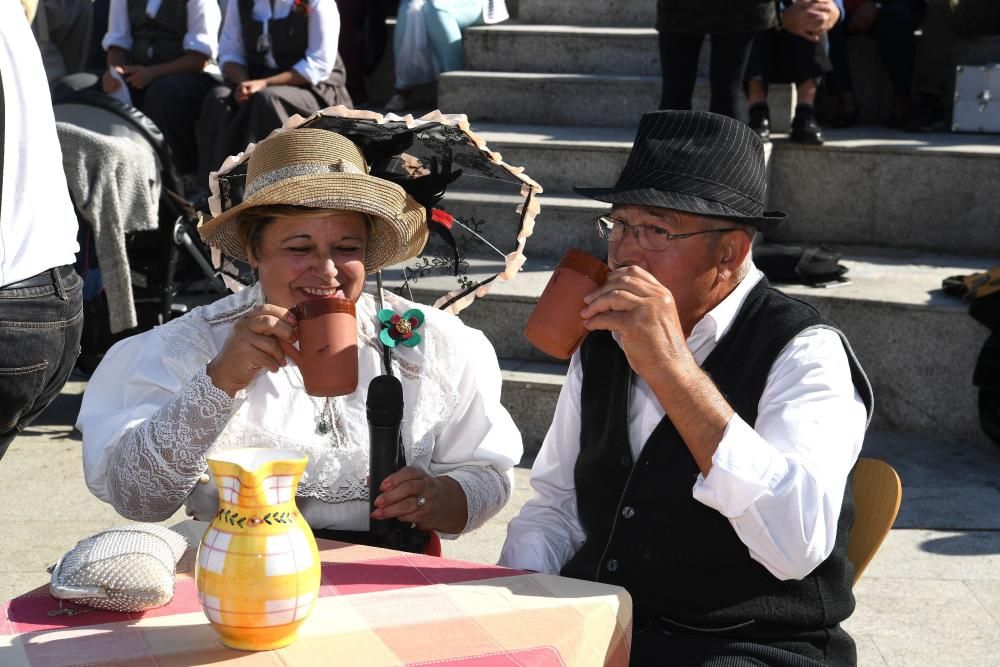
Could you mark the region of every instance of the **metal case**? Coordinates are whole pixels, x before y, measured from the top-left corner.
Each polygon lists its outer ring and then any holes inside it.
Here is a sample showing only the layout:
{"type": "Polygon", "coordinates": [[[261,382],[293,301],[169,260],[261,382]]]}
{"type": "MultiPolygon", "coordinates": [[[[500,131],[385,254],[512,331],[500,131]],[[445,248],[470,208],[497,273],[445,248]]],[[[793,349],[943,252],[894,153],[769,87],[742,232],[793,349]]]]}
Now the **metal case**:
{"type": "Polygon", "coordinates": [[[956,65],[955,90],[951,131],[959,132],[1000,133],[1000,62],[991,64],[974,66],[964,65],[956,65]]]}

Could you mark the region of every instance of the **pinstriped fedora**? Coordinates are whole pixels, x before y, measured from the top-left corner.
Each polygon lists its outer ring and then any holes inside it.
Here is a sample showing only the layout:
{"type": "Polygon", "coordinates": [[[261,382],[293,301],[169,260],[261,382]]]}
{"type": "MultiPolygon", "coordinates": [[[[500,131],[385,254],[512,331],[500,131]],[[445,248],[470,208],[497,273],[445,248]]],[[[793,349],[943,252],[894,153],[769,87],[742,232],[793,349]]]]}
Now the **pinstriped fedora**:
{"type": "Polygon", "coordinates": [[[699,215],[729,218],[735,221],[755,225],[763,232],[772,231],[785,220],[786,214],[779,211],[764,212],[765,168],[762,142],[748,125],[729,117],[708,112],[667,110],[644,114],[641,118],[632,150],[615,186],[610,188],[573,188],[577,193],[606,203],[667,208],[699,215]]]}

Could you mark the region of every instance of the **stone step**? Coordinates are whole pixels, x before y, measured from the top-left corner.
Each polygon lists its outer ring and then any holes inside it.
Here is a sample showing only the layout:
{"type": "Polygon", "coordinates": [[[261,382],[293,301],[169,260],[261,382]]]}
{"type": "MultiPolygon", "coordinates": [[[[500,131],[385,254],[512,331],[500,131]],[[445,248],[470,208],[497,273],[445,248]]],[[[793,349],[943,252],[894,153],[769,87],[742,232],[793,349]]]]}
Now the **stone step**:
{"type": "MultiPolygon", "coordinates": [[[[511,24],[472,27],[464,32],[463,42],[465,55],[465,69],[473,71],[556,73],[622,74],[660,76],[660,68],[657,33],[653,28],[621,28],[511,24]]],[[[708,48],[703,48],[703,53],[707,58],[708,48]]]]}
{"type": "MultiPolygon", "coordinates": [[[[572,246],[599,256],[606,252],[606,242],[598,237],[593,219],[609,210],[609,206],[577,195],[551,196],[542,194],[538,198],[542,212],[536,219],[534,230],[526,245],[527,256],[559,256],[572,246]]],[[[523,201],[523,196],[457,191],[450,192],[442,204],[446,210],[456,215],[490,221],[510,218],[512,210],[523,201]]]]}
{"type": "Polygon", "coordinates": [[[525,450],[524,455],[525,459],[531,459],[535,456],[543,441],[551,421],[568,366],[566,363],[532,362],[513,359],[500,359],[503,382],[501,401],[511,415],[521,432],[525,450]]]}
{"type": "MultiPolygon", "coordinates": [[[[844,330],[871,380],[876,396],[875,429],[984,443],[978,424],[976,388],[970,383],[976,359],[988,331],[967,315],[967,304],[940,291],[941,280],[947,276],[973,273],[988,268],[993,262],[979,258],[884,251],[855,248],[844,261],[851,282],[827,289],[790,285],[783,288],[788,292],[811,303],[844,330]]],[[[533,348],[523,337],[523,327],[557,262],[555,258],[531,257],[514,282],[495,282],[490,292],[461,313],[466,324],[484,331],[501,358],[549,362],[554,361],[533,348]]],[[[414,286],[414,297],[421,301],[432,301],[444,291],[436,278],[424,278],[414,286]]],[[[473,261],[473,271],[494,272],[496,267],[478,267],[473,261]]],[[[391,270],[385,275],[390,285],[395,278],[391,270]]]]}
{"type": "MultiPolygon", "coordinates": [[[[871,127],[824,131],[828,142],[821,147],[802,146],[778,134],[770,145],[769,206],[790,213],[789,221],[772,237],[776,241],[895,247],[955,254],[996,255],[1000,249],[1000,191],[988,184],[1000,182],[1000,137],[992,135],[912,134],[871,127]]],[[[508,163],[520,166],[544,188],[539,228],[550,223],[544,201],[552,196],[572,192],[572,186],[613,186],[626,162],[635,130],[624,128],[571,127],[474,123],[473,127],[508,163]]],[[[492,183],[478,179],[475,187],[488,190],[492,183]]]]}
{"type": "Polygon", "coordinates": [[[1000,178],[1000,135],[910,134],[880,128],[866,127],[824,131],[828,142],[821,147],[803,146],[779,138],[772,149],[769,179],[769,199],[772,207],[789,212],[790,220],[773,236],[774,240],[820,243],[898,247],[956,254],[997,255],[1000,248],[1000,178]]]}
{"type": "Polygon", "coordinates": [[[518,20],[524,23],[543,24],[561,24],[581,26],[655,27],[656,3],[649,0],[640,1],[632,0],[519,0],[518,20]]]}
{"type": "MultiPolygon", "coordinates": [[[[443,73],[438,80],[438,106],[442,111],[465,113],[473,124],[484,122],[578,126],[635,127],[643,113],[657,108],[660,95],[660,77],[652,75],[572,74],[552,74],[521,72],[486,72],[457,71],[443,73]]],[[[772,129],[777,132],[789,130],[794,93],[792,86],[772,86],[770,97],[772,129]]],[[[707,80],[698,78],[692,98],[693,109],[708,110],[710,91],[707,80]]],[[[746,118],[745,109],[740,112],[740,117],[746,118]]]]}

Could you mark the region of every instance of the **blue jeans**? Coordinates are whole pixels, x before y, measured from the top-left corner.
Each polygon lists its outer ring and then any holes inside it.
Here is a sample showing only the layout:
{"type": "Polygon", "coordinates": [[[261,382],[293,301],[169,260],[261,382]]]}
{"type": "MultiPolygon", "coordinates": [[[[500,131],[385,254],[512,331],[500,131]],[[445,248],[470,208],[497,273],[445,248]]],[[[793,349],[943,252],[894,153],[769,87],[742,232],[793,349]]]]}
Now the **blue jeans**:
{"type": "MultiPolygon", "coordinates": [[[[483,11],[483,0],[426,0],[423,10],[429,40],[437,70],[443,72],[463,69],[464,59],[462,37],[463,30],[482,21],[483,11]]],[[[405,21],[410,0],[401,0],[397,16],[397,24],[394,34],[395,52],[398,54],[405,29],[405,21]]]]}
{"type": "Polygon", "coordinates": [[[46,271],[14,284],[0,287],[0,459],[4,454],[15,436],[31,423],[60,392],[72,370],[79,352],[83,321],[82,281],[71,265],[46,271]]]}

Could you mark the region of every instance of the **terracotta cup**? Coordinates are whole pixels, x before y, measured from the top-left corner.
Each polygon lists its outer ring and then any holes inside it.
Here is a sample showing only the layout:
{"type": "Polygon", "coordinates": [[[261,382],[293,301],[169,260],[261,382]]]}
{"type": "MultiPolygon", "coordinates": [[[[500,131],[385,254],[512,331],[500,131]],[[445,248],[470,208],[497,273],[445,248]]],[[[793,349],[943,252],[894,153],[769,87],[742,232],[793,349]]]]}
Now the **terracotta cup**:
{"type": "Polygon", "coordinates": [[[283,351],[298,364],[306,390],[310,395],[326,397],[351,394],[355,391],[358,381],[358,350],[355,305],[352,300],[340,298],[324,298],[304,301],[291,310],[298,321],[299,349],[279,339],[283,351]]]}
{"type": "Polygon", "coordinates": [[[579,314],[585,306],[584,297],[605,282],[610,269],[598,258],[577,249],[571,249],[566,252],[550,279],[526,324],[524,335],[538,349],[556,358],[568,359],[580,344],[587,332],[579,314]]]}

